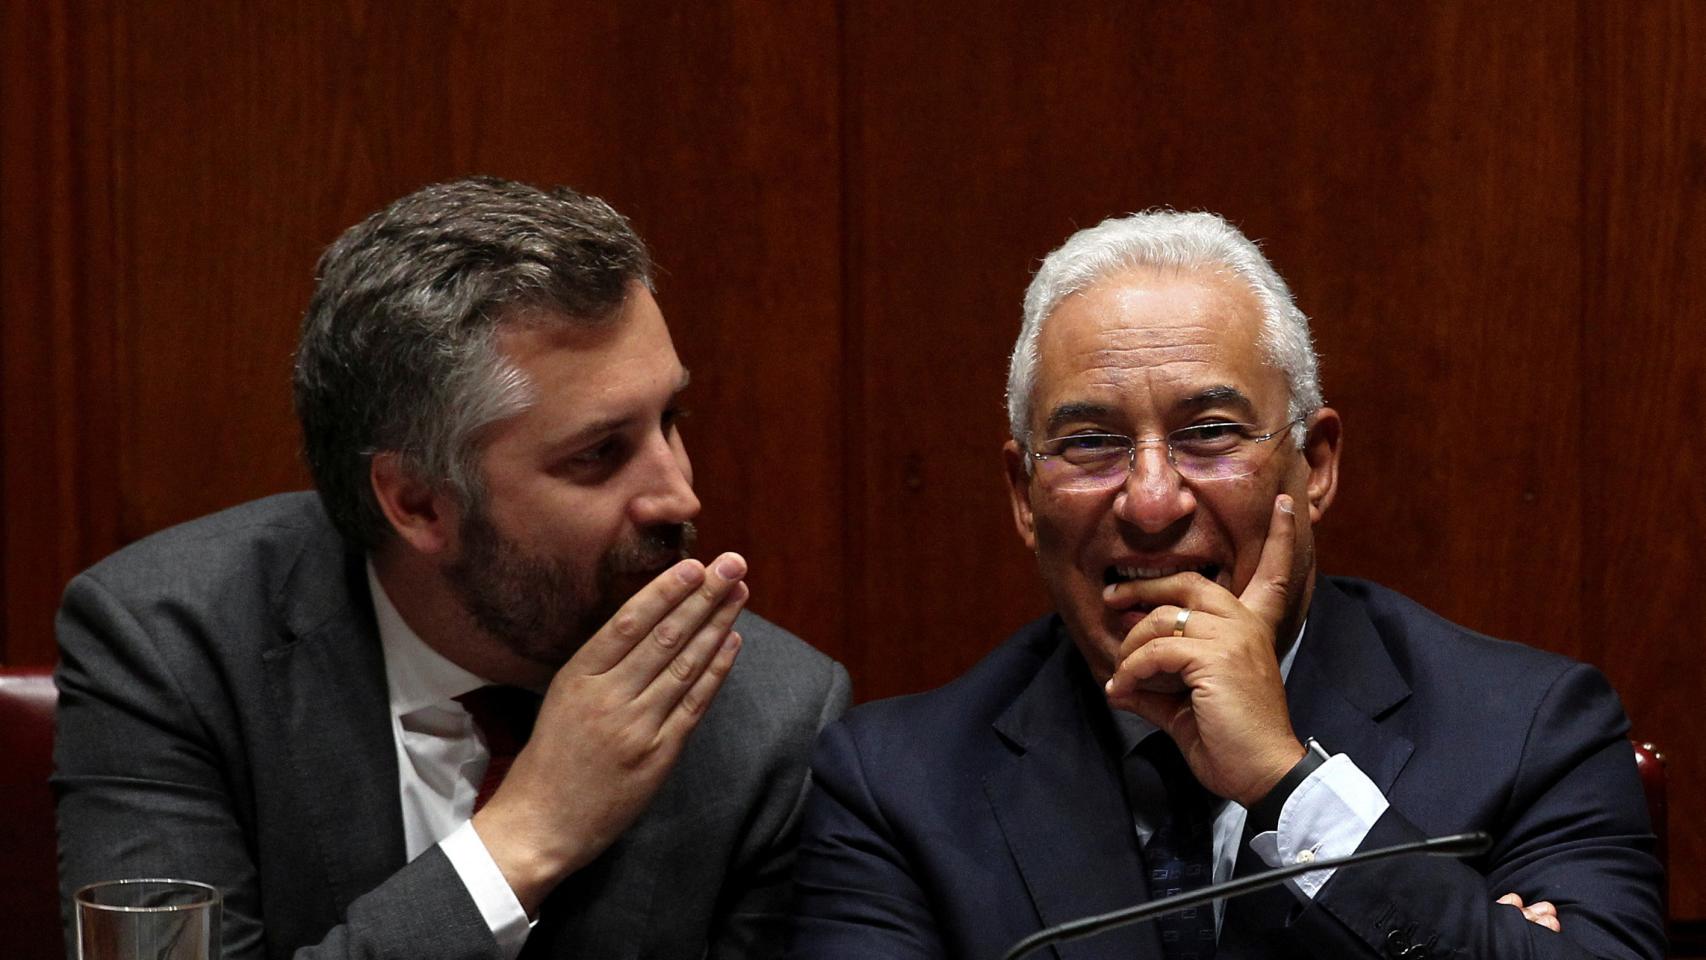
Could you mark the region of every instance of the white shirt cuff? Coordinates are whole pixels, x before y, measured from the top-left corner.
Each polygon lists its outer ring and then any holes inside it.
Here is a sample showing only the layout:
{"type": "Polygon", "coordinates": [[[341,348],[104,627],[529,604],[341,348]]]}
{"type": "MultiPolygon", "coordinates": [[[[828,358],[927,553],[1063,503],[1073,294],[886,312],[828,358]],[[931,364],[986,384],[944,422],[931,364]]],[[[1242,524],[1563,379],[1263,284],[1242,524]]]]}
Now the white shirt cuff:
{"type": "MultiPolygon", "coordinates": [[[[1251,838],[1251,847],[1271,868],[1350,855],[1356,851],[1371,828],[1390,805],[1378,788],[1344,753],[1331,757],[1300,784],[1284,804],[1276,831],[1265,831],[1251,838]]],[[[1303,896],[1311,900],[1335,872],[1330,869],[1305,873],[1288,882],[1303,896]]]]}
{"type": "Polygon", "coordinates": [[[522,907],[470,821],[466,821],[438,843],[471,896],[484,920],[494,936],[506,960],[513,960],[520,952],[532,927],[522,907]]]}

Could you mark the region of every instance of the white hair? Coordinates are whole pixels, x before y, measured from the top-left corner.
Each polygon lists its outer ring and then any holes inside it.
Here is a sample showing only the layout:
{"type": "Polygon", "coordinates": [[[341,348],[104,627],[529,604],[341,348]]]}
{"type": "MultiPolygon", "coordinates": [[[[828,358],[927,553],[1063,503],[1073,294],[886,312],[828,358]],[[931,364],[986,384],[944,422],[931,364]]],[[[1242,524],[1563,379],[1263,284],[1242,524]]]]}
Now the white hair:
{"type": "MultiPolygon", "coordinates": [[[[1028,445],[1030,417],[1042,326],[1062,300],[1109,276],[1133,268],[1226,271],[1249,287],[1261,308],[1263,321],[1259,342],[1271,363],[1282,371],[1289,385],[1288,420],[1307,416],[1322,406],[1318,367],[1307,319],[1296,305],[1288,286],[1254,243],[1219,215],[1203,212],[1181,213],[1169,210],[1152,210],[1107,220],[1076,233],[1045,258],[1025,293],[1022,327],[1010,358],[1007,399],[1011,436],[1022,445],[1028,445]]],[[[1301,446],[1305,432],[1301,424],[1293,429],[1294,440],[1301,446]]]]}

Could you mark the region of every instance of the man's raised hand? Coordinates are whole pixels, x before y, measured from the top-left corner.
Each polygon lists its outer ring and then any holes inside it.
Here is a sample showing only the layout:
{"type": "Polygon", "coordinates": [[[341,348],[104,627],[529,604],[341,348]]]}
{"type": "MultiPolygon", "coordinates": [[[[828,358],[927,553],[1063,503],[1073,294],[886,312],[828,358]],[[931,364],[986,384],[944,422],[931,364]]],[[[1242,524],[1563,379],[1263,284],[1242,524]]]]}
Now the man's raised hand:
{"type": "Polygon", "coordinates": [[[1111,607],[1152,606],[1150,613],[1129,631],[1121,647],[1119,663],[1107,686],[1109,702],[1149,720],[1175,741],[1200,782],[1210,791],[1248,806],[1263,797],[1306,752],[1291,727],[1275,645],[1276,632],[1285,620],[1292,583],[1296,534],[1292,498],[1280,494],[1271,513],[1269,530],[1254,574],[1239,596],[1194,572],[1110,585],[1104,596],[1111,607]],[[1186,688],[1181,693],[1154,690],[1155,679],[1164,675],[1176,675],[1186,688]],[[1181,636],[1173,636],[1181,609],[1191,611],[1181,636]]]}
{"type": "Polygon", "coordinates": [[[748,597],[745,560],[728,552],[707,567],[694,560],[682,560],[636,593],[557,673],[545,696],[531,738],[490,800],[474,819],[475,828],[529,916],[564,877],[589,863],[619,837],[645,809],[679,757],[681,748],[727,677],[741,642],[731,626],[748,597]]]}

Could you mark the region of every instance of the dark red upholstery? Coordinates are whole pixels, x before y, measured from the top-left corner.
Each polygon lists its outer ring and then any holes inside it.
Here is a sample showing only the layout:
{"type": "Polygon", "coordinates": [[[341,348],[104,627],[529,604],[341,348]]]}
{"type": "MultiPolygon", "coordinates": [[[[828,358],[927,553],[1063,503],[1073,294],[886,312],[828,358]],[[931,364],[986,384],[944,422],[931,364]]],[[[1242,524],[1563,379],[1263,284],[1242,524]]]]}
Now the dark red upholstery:
{"type": "Polygon", "coordinates": [[[57,696],[49,668],[0,667],[0,863],[4,864],[8,880],[0,885],[0,917],[5,917],[6,956],[26,960],[51,960],[64,957],[57,893],[57,857],[53,799],[47,781],[51,771],[54,712],[57,696]]]}
{"type": "Polygon", "coordinates": [[[1667,780],[1664,756],[1653,743],[1631,739],[1636,759],[1636,765],[1646,797],[1647,805],[1654,832],[1657,838],[1656,853],[1666,872],[1666,879],[1663,903],[1668,907],[1668,839],[1667,780]]]}

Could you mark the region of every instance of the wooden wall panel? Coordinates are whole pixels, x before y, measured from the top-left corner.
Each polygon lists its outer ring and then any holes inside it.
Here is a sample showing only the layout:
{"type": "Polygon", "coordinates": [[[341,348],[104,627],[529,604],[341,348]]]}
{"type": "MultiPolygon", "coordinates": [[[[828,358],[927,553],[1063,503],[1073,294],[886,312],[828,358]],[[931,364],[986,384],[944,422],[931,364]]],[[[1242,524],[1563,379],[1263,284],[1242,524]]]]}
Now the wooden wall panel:
{"type": "Polygon", "coordinates": [[[117,523],[114,355],[111,137],[113,37],[111,19],[99,4],[30,10],[19,3],[0,6],[4,56],[0,56],[0,417],[5,439],[0,451],[0,589],[5,601],[0,620],[0,663],[45,663],[55,657],[51,626],[60,591],[73,573],[111,548],[117,523]]]}
{"type": "MultiPolygon", "coordinates": [[[[688,443],[701,471],[706,548],[741,548],[753,563],[754,607],[833,646],[843,623],[838,544],[841,484],[836,364],[839,337],[839,189],[833,8],[825,3],[775,15],[726,4],[667,13],[597,4],[537,4],[488,18],[484,5],[303,4],[273,10],[183,1],[150,4],[109,21],[117,53],[111,123],[92,127],[113,140],[86,176],[67,166],[55,174],[78,188],[110,189],[111,228],[72,230],[67,241],[112,244],[98,282],[115,292],[104,305],[64,304],[59,311],[84,345],[109,325],[117,342],[115,470],[85,471],[67,463],[62,474],[111,477],[98,493],[43,515],[61,519],[89,505],[117,514],[117,530],[88,541],[57,540],[76,557],[55,567],[30,597],[35,635],[66,576],[126,541],[255,495],[306,485],[288,391],[291,352],[318,252],[345,227],[396,196],[430,181],[484,171],[600,192],[633,218],[663,267],[659,294],[687,363],[698,371],[688,443]],[[798,135],[803,149],[779,152],[774,145],[798,135]]],[[[72,397],[61,436],[81,442],[103,429],[72,397]]],[[[46,74],[81,82],[91,74],[81,61],[46,74]]],[[[39,528],[18,533],[26,543],[57,539],[39,528]]],[[[17,646],[37,658],[51,657],[51,645],[17,646]]]]}
{"type": "Polygon", "coordinates": [[[1637,729],[1665,746],[1672,783],[1672,909],[1682,917],[1706,918],[1706,836],[1699,827],[1706,795],[1706,727],[1699,708],[1706,681],[1702,624],[1706,624],[1706,594],[1699,589],[1706,536],[1706,452],[1698,441],[1706,416],[1706,141],[1706,7],[1679,1],[1597,8],[1585,31],[1588,43],[1584,197],[1590,232],[1582,251],[1584,361],[1579,396],[1586,414],[1572,457],[1583,487],[1584,552],[1579,629],[1583,657],[1604,667],[1618,687],[1637,729]]]}
{"type": "Polygon", "coordinates": [[[1570,649],[1579,547],[1575,523],[1553,525],[1544,543],[1528,535],[1536,521],[1577,514],[1577,478],[1548,469],[1571,447],[1580,419],[1573,393],[1550,388],[1574,378],[1579,121],[1573,11],[1368,6],[1352,17],[1299,15],[1248,28],[1260,7],[1159,5],[1103,10],[968,9],[862,4],[850,15],[852,231],[867,429],[856,464],[866,478],[862,601],[873,646],[894,610],[900,649],[856,656],[871,696],[942,683],[1043,604],[1010,526],[999,480],[1002,372],[1017,324],[1021,291],[1036,260],[1072,231],[1104,216],[1157,205],[1219,210],[1265,243],[1316,321],[1328,395],[1347,419],[1345,490],[1323,534],[1328,569],[1378,577],[1469,623],[1570,649]],[[1527,579],[1538,562],[1562,575],[1527,579]]]}
{"type": "Polygon", "coordinates": [[[840,444],[841,345],[840,199],[837,50],[833,4],[816,2],[777,9],[735,3],[652,9],[585,5],[564,20],[585,26],[566,30],[538,11],[495,19],[467,17],[467,35],[457,43],[451,79],[457,164],[466,169],[498,169],[537,181],[565,180],[601,194],[632,218],[658,258],[659,299],[684,362],[695,372],[685,433],[705,511],[700,522],[702,553],[737,548],[752,562],[753,607],[836,654],[846,626],[840,540],[844,509],[840,444]]]}

